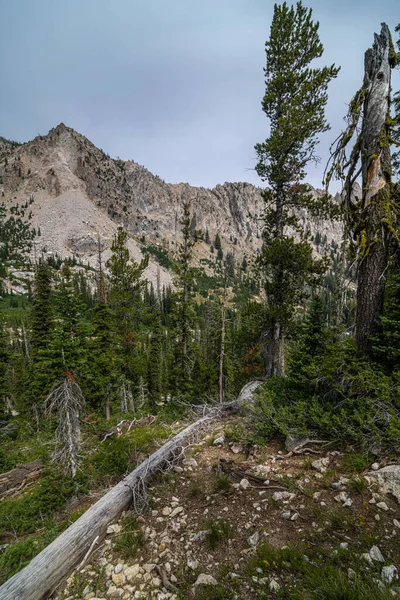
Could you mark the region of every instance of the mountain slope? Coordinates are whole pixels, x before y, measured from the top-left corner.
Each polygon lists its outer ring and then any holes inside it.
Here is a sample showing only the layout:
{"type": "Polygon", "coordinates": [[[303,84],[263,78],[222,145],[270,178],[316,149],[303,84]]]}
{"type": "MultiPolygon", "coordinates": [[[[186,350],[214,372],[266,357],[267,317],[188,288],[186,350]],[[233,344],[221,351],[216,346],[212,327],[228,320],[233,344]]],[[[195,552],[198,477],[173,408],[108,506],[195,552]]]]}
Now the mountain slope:
{"type": "MultiPolygon", "coordinates": [[[[96,261],[97,239],[99,235],[107,257],[109,245],[118,225],[125,227],[131,235],[130,250],[138,261],[144,244],[160,245],[173,254],[178,249],[180,238],[180,222],[183,202],[187,200],[191,202],[192,228],[200,233],[195,249],[195,259],[211,258],[209,244],[204,242],[207,230],[212,243],[217,233],[221,236],[223,251],[233,251],[239,260],[244,254],[253,255],[261,245],[262,209],[261,189],[247,183],[226,183],[211,190],[184,184],[168,184],[133,161],[114,160],[92,144],[89,140],[61,123],[45,136],[39,136],[27,143],[19,145],[0,138],[0,189],[6,204],[24,203],[32,196],[33,224],[41,229],[41,237],[37,239],[37,252],[57,253],[62,257],[73,254],[94,265],[96,261]]],[[[303,224],[314,234],[318,231],[330,241],[340,242],[341,225],[323,221],[313,221],[303,214],[303,224]]],[[[156,280],[158,266],[151,260],[146,276],[151,280],[156,280]]],[[[171,274],[161,268],[161,283],[169,283],[171,274]]]]}

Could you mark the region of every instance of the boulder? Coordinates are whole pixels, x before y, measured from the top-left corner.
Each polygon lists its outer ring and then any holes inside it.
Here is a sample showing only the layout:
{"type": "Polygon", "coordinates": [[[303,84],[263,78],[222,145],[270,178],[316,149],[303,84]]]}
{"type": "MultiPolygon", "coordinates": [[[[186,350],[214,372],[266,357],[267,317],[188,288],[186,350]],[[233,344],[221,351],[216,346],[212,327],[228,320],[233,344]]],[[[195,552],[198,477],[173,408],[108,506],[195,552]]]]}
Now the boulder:
{"type": "Polygon", "coordinates": [[[384,493],[391,494],[396,498],[400,504],[400,465],[389,465],[378,470],[369,472],[368,475],[372,480],[377,482],[381,488],[384,493]]]}

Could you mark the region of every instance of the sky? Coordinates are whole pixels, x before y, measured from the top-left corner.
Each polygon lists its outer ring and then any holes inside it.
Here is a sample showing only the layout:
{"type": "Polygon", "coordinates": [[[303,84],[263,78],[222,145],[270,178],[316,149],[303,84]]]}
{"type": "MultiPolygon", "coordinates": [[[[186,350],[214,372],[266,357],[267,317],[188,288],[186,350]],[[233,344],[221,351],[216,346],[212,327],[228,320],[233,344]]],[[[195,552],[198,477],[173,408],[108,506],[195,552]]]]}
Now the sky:
{"type": "MultiPolygon", "coordinates": [[[[0,0],[0,136],[25,142],[62,122],[83,134],[113,157],[134,160],[170,183],[186,182],[208,188],[227,181],[246,181],[261,184],[254,168],[256,162],[254,145],[268,136],[268,121],[261,109],[264,84],[265,41],[268,37],[274,2],[265,0],[0,0]]],[[[380,23],[385,20],[393,31],[400,18],[396,0],[305,0],[303,4],[313,8],[313,17],[320,22],[320,36],[325,48],[323,62],[342,66],[338,78],[330,84],[327,117],[333,129],[322,136],[318,151],[322,161],[319,166],[310,165],[307,179],[313,186],[320,187],[330,144],[342,129],[348,102],[362,83],[364,51],[372,44],[374,31],[380,32],[380,23]]],[[[393,89],[400,89],[400,73],[393,73],[393,89]]]]}

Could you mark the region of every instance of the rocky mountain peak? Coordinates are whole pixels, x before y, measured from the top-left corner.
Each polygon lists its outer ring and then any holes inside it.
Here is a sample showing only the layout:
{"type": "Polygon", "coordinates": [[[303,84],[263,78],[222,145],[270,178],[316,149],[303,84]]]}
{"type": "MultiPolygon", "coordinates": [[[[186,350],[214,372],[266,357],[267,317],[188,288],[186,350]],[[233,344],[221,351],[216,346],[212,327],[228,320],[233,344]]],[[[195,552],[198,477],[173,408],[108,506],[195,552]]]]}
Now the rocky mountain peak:
{"type": "MultiPolygon", "coordinates": [[[[169,184],[137,163],[112,158],[72,128],[60,123],[44,136],[38,136],[31,141],[20,145],[0,139],[0,190],[7,203],[25,202],[32,196],[33,221],[41,229],[40,251],[56,252],[61,256],[78,253],[84,260],[95,261],[98,234],[104,247],[108,247],[117,226],[123,226],[131,235],[132,253],[139,259],[144,245],[161,246],[173,255],[180,243],[180,220],[184,201],[190,201],[192,216],[192,229],[197,231],[196,259],[206,261],[212,258],[210,246],[218,232],[224,252],[233,252],[239,261],[243,255],[250,256],[258,251],[262,242],[261,238],[263,203],[261,189],[245,182],[226,182],[211,189],[191,186],[187,183],[169,184]]],[[[303,223],[313,234],[317,231],[326,236],[328,242],[340,239],[342,226],[325,221],[312,221],[304,215],[303,223]]],[[[156,266],[150,265],[154,275],[156,266]]]]}

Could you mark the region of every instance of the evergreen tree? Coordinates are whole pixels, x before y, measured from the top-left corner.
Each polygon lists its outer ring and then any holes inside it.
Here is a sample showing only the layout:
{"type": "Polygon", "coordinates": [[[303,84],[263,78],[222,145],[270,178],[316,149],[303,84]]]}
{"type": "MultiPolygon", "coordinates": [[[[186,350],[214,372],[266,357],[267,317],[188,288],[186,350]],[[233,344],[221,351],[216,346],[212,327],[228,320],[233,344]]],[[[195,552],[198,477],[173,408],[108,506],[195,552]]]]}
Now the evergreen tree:
{"type": "Polygon", "coordinates": [[[50,268],[42,261],[39,262],[35,275],[33,299],[31,317],[31,343],[35,354],[48,347],[48,345],[53,325],[53,308],[51,292],[51,288],[52,278],[50,268]]]}
{"type": "Polygon", "coordinates": [[[52,367],[55,377],[60,377],[63,373],[68,372],[70,377],[76,378],[77,373],[82,370],[82,366],[85,359],[85,348],[86,330],[83,325],[84,305],[75,288],[70,266],[65,262],[62,269],[61,280],[57,287],[56,306],[56,321],[49,348],[52,363],[52,367]]]}
{"type": "Polygon", "coordinates": [[[109,270],[110,289],[108,295],[108,303],[113,319],[113,328],[117,335],[118,351],[118,363],[120,371],[124,379],[133,384],[137,381],[136,367],[139,349],[138,344],[138,331],[147,311],[143,301],[143,297],[147,286],[147,280],[143,278],[143,273],[148,264],[148,255],[138,263],[131,259],[127,245],[128,233],[119,227],[111,247],[112,254],[106,265],[109,270]]]}
{"type": "Polygon", "coordinates": [[[183,206],[183,217],[181,222],[183,238],[179,253],[176,284],[177,289],[175,311],[177,336],[175,372],[176,391],[180,396],[187,397],[192,391],[191,372],[193,365],[193,339],[195,324],[195,315],[193,303],[194,275],[194,271],[190,264],[191,263],[193,242],[190,232],[190,208],[189,203],[185,202],[183,206]]]}
{"type": "Polygon", "coordinates": [[[148,390],[151,404],[153,409],[155,409],[157,404],[162,400],[162,391],[163,359],[163,334],[161,326],[159,311],[155,309],[154,314],[154,324],[150,339],[148,355],[148,374],[147,378],[148,384],[148,390]]]}
{"type": "Polygon", "coordinates": [[[112,404],[117,395],[119,376],[117,366],[116,343],[116,335],[113,326],[113,316],[107,301],[107,289],[102,263],[101,245],[99,240],[98,250],[97,293],[97,300],[93,309],[91,341],[89,347],[89,359],[85,376],[85,392],[95,407],[104,410],[107,421],[110,417],[112,404]]]}
{"type": "Polygon", "coordinates": [[[305,284],[312,283],[314,274],[322,272],[325,265],[312,259],[312,249],[293,210],[307,208],[315,213],[320,212],[324,203],[313,199],[306,185],[302,184],[306,167],[310,160],[315,159],[315,149],[318,142],[317,135],[328,130],[329,126],[325,118],[325,108],[327,101],[327,86],[331,79],[337,76],[339,69],[334,66],[318,68],[310,68],[312,61],[322,56],[323,47],[318,34],[319,24],[312,21],[312,10],[306,9],[299,1],[294,9],[285,3],[275,6],[269,39],[266,43],[265,93],[262,103],[263,110],[270,121],[270,135],[265,142],[257,144],[255,148],[258,158],[256,169],[259,176],[270,185],[263,194],[265,205],[264,243],[260,261],[264,271],[270,320],[267,346],[265,350],[265,376],[278,374],[283,372],[283,353],[285,332],[297,304],[301,303],[304,296],[305,284]],[[294,228],[300,238],[298,243],[286,233],[288,226],[294,228]]]}
{"type": "Polygon", "coordinates": [[[373,353],[376,359],[381,362],[384,368],[390,373],[394,370],[400,370],[400,266],[398,260],[397,264],[393,266],[389,274],[385,292],[385,300],[383,314],[380,319],[380,331],[373,339],[373,353]]]}

